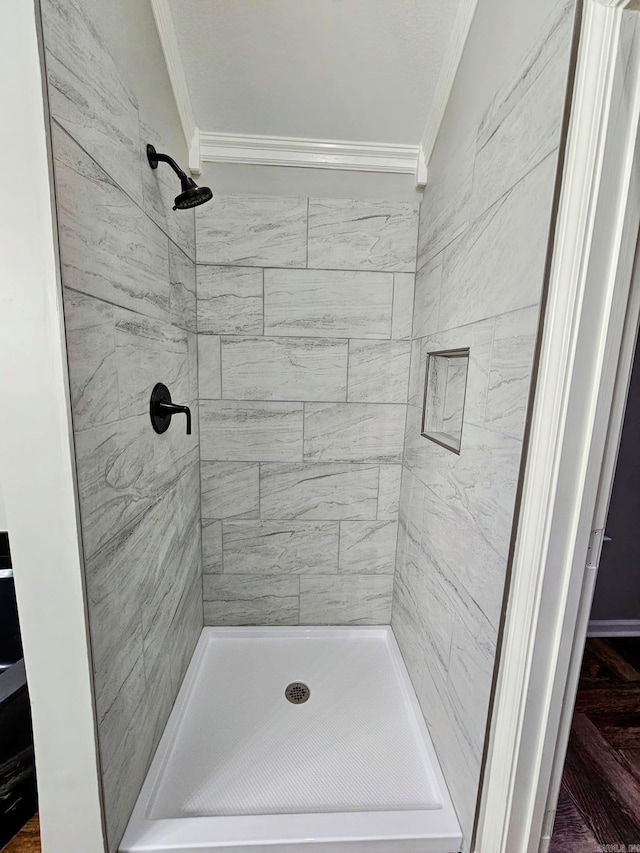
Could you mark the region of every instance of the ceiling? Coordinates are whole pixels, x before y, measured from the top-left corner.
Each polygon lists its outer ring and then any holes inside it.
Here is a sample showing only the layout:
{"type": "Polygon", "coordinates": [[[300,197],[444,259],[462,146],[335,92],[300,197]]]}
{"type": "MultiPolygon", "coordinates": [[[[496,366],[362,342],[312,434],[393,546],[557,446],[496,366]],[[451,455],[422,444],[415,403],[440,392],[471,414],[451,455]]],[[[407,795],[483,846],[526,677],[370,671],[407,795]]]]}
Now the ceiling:
{"type": "Polygon", "coordinates": [[[207,132],[417,145],[422,135],[460,0],[169,0],[196,125],[207,132]]]}

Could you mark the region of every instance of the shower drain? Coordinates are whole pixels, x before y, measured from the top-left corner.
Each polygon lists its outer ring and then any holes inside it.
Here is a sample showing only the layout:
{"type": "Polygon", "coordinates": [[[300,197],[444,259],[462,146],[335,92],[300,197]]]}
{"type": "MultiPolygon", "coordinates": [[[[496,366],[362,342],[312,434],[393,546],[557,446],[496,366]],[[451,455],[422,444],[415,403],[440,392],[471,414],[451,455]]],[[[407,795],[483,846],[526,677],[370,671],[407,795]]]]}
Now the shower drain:
{"type": "Polygon", "coordinates": [[[285,696],[288,701],[294,704],[301,704],[307,701],[310,696],[310,688],[305,684],[301,682],[293,682],[287,686],[285,690],[285,696]]]}

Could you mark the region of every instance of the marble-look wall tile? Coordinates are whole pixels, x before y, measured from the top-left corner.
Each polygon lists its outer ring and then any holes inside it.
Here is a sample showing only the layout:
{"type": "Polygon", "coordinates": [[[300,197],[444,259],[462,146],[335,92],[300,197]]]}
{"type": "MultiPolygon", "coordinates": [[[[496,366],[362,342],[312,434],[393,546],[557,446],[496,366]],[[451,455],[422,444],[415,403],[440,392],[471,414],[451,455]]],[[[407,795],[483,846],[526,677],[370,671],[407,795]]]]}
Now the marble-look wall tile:
{"type": "Polygon", "coordinates": [[[118,419],[119,413],[119,402],[113,312],[113,307],[109,304],[69,289],[64,289],[64,307],[70,387],[74,428],[77,431],[118,419]]]}
{"type": "Polygon", "coordinates": [[[475,221],[444,253],[440,311],[440,327],[446,329],[527,306],[540,300],[546,256],[557,157],[549,156],[475,221]]]}
{"type": "Polygon", "coordinates": [[[434,742],[439,744],[438,756],[455,806],[458,819],[465,832],[472,832],[480,772],[480,766],[475,757],[468,748],[458,724],[457,710],[451,698],[448,686],[434,665],[432,655],[425,653],[421,674],[419,693],[419,699],[426,721],[434,742]]]}
{"type": "Polygon", "coordinates": [[[62,130],[53,123],[53,140],[62,274],[64,285],[151,317],[169,320],[171,291],[168,272],[168,238],[96,163],[62,130]]]}
{"type": "Polygon", "coordinates": [[[303,403],[204,401],[200,408],[201,448],[201,458],[207,460],[236,461],[302,461],[303,441],[303,403]]]}
{"type": "Polygon", "coordinates": [[[158,494],[153,432],[149,427],[148,414],[82,431],[76,434],[76,459],[85,555],[89,556],[106,543],[130,521],[149,507],[158,494]]]}
{"type": "Polygon", "coordinates": [[[456,150],[450,152],[446,163],[439,169],[433,169],[425,191],[420,211],[417,269],[420,270],[428,260],[441,251],[465,230],[469,222],[469,206],[472,188],[477,129],[473,128],[456,150]]]}
{"type": "Polygon", "coordinates": [[[442,265],[443,255],[439,254],[434,257],[421,268],[416,277],[414,309],[413,318],[413,338],[420,338],[432,334],[439,329],[439,315],[442,274],[442,265]]]}
{"type": "Polygon", "coordinates": [[[397,521],[342,521],[340,527],[339,573],[385,574],[393,576],[395,565],[397,521]]]}
{"type": "Polygon", "coordinates": [[[233,267],[205,265],[197,264],[198,331],[207,333],[247,335],[258,335],[263,333],[263,270],[250,267],[233,267]]]}
{"type": "Polygon", "coordinates": [[[458,621],[452,638],[450,664],[448,670],[448,684],[454,706],[458,709],[457,714],[461,731],[469,749],[474,755],[476,766],[482,761],[482,748],[485,738],[496,648],[494,643],[487,637],[469,630],[464,622],[458,621]]]}
{"type": "Polygon", "coordinates": [[[157,382],[162,381],[170,390],[175,402],[190,401],[192,397],[189,380],[189,338],[187,332],[179,328],[122,308],[114,308],[117,367],[121,418],[126,418],[148,412],[151,391],[157,382]]]}
{"type": "Polygon", "coordinates": [[[222,337],[222,396],[226,399],[250,400],[331,401],[346,401],[348,341],[315,338],[243,337],[222,337]]]}
{"type": "Polygon", "coordinates": [[[379,482],[377,516],[377,520],[395,520],[398,516],[400,493],[402,470],[402,466],[397,464],[380,465],[379,482]]]}
{"type": "Polygon", "coordinates": [[[304,423],[304,460],[320,462],[400,462],[402,455],[406,407],[399,404],[372,404],[360,403],[332,404],[311,403],[305,404],[304,423]]]}
{"type": "Polygon", "coordinates": [[[378,495],[378,466],[323,463],[306,463],[295,465],[265,463],[260,465],[260,508],[262,519],[285,519],[289,518],[310,519],[375,519],[378,495]]]}
{"type": "Polygon", "coordinates": [[[222,561],[222,521],[203,518],[202,523],[202,549],[203,573],[209,574],[222,572],[223,568],[222,561]]]}
{"type": "Polygon", "coordinates": [[[322,625],[345,624],[355,625],[380,624],[388,624],[390,618],[393,586],[393,577],[389,576],[338,575],[332,576],[300,577],[300,625],[322,625]]]}
{"type": "Polygon", "coordinates": [[[170,706],[174,697],[171,679],[171,667],[167,665],[171,658],[171,650],[175,645],[175,638],[172,628],[183,594],[202,573],[201,542],[192,532],[200,527],[199,473],[197,463],[188,468],[173,487],[160,497],[159,502],[163,526],[156,536],[163,542],[158,557],[148,568],[143,586],[143,605],[141,609],[141,619],[143,630],[143,651],[146,679],[151,685],[158,678],[168,678],[162,692],[170,706]],[[177,516],[181,523],[172,525],[171,520],[177,516]]]}
{"type": "MultiPolygon", "coordinates": [[[[156,556],[155,535],[157,531],[158,513],[156,505],[151,505],[127,524],[99,550],[84,562],[88,604],[91,616],[90,625],[95,689],[98,720],[102,720],[128,678],[137,661],[142,659],[143,637],[140,615],[145,567],[145,561],[156,556]]],[[[140,691],[144,686],[144,675],[140,684],[136,685],[140,691]]]]}
{"type": "Polygon", "coordinates": [[[338,556],[339,526],[337,522],[300,521],[223,521],[223,558],[225,574],[319,574],[337,572],[338,556]]]}
{"type": "Polygon", "coordinates": [[[215,335],[208,335],[198,334],[198,375],[199,397],[203,399],[220,399],[222,395],[221,350],[220,336],[215,335]]]}
{"type": "Polygon", "coordinates": [[[109,762],[102,762],[102,781],[105,806],[104,814],[109,853],[116,852],[148,768],[149,757],[153,752],[153,731],[148,719],[154,717],[157,711],[145,696],[136,708],[128,726],[124,729],[116,752],[111,754],[109,762]]]}
{"type": "Polygon", "coordinates": [[[204,575],[204,625],[215,626],[272,625],[298,625],[299,609],[299,577],[291,575],[280,576],[221,575],[204,575]]]}
{"type": "MultiPolygon", "coordinates": [[[[422,569],[421,540],[420,531],[401,514],[398,532],[396,571],[394,580],[393,601],[391,624],[415,689],[419,696],[423,664],[427,649],[425,625],[423,606],[426,598],[425,583],[425,573],[422,569]]],[[[401,508],[408,506],[401,498],[401,508]]],[[[419,488],[425,490],[422,485],[418,484],[419,488]]]]}
{"type": "Polygon", "coordinates": [[[349,365],[347,401],[352,402],[405,403],[407,398],[411,345],[409,341],[372,341],[351,339],[349,343],[349,365]]]}
{"type": "Polygon", "coordinates": [[[394,286],[392,320],[392,331],[391,335],[392,339],[407,340],[411,339],[412,333],[413,307],[414,301],[415,273],[395,273],[394,278],[394,286]]]}
{"type": "Polygon", "coordinates": [[[562,117],[566,94],[565,87],[556,84],[559,79],[566,79],[570,58],[567,50],[574,22],[574,0],[564,0],[558,7],[545,37],[536,44],[524,61],[517,76],[499,91],[483,117],[478,132],[471,211],[473,219],[488,208],[530,171],[558,147],[562,131],[562,121],[550,121],[549,116],[562,117]]]}
{"type": "Polygon", "coordinates": [[[410,202],[371,201],[347,199],[309,199],[308,267],[319,269],[364,269],[414,272],[415,268],[415,253],[417,230],[417,206],[410,202]]]}
{"type": "Polygon", "coordinates": [[[258,463],[202,461],[201,460],[201,494],[203,518],[219,519],[236,517],[245,518],[258,518],[260,506],[260,467],[258,463]]]}
{"type": "Polygon", "coordinates": [[[196,267],[194,261],[171,241],[169,241],[169,270],[170,292],[170,314],[172,323],[191,332],[196,332],[196,267]]]}
{"type": "Polygon", "coordinates": [[[198,241],[198,264],[235,264],[252,266],[305,267],[306,263],[307,200],[275,196],[217,195],[208,204],[197,209],[196,214],[198,241]]]}
{"type": "Polygon", "coordinates": [[[515,438],[522,438],[524,430],[533,365],[533,359],[537,336],[539,317],[539,306],[532,306],[497,318],[493,343],[485,419],[485,427],[515,438]]]}
{"type": "Polygon", "coordinates": [[[141,203],[142,190],[138,156],[139,144],[139,129],[138,106],[135,96],[119,72],[100,35],[87,15],[83,5],[72,0],[46,0],[42,3],[43,25],[45,32],[46,60],[51,114],[132,198],[141,203]]]}
{"type": "Polygon", "coordinates": [[[393,276],[387,273],[301,270],[266,270],[265,271],[264,290],[265,335],[335,337],[389,338],[391,333],[393,293],[393,276]]]}

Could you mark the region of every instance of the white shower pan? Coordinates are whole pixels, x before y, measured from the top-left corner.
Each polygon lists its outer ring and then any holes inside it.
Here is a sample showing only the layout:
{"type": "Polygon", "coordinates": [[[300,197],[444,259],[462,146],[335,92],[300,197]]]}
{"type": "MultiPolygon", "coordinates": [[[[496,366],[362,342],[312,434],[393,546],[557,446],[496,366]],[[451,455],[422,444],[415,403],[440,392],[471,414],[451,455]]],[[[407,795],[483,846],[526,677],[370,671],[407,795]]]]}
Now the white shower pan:
{"type": "Polygon", "coordinates": [[[245,853],[457,853],[461,843],[460,828],[404,663],[390,628],[205,628],[201,637],[120,846],[120,853],[219,853],[226,850],[245,853]],[[296,681],[309,687],[309,699],[296,705],[287,699],[284,690],[296,681]]]}

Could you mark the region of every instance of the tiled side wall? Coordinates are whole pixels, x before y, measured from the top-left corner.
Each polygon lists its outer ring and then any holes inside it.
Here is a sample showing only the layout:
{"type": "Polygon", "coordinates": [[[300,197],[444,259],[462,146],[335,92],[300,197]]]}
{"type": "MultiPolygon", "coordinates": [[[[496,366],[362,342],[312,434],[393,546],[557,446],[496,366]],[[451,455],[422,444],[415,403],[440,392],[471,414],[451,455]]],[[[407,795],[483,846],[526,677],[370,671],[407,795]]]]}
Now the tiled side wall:
{"type": "Polygon", "coordinates": [[[194,212],[171,212],[176,186],[169,173],[150,170],[142,152],[148,140],[162,150],[162,138],[146,124],[144,112],[90,21],[91,5],[67,0],[45,0],[42,4],[53,140],[54,165],[72,405],[106,819],[109,849],[116,850],[202,625],[201,553],[197,397],[197,365],[194,212]],[[155,435],[148,418],[149,394],[157,380],[167,383],[175,400],[194,406],[194,434],[188,438],[178,417],[165,435],[155,435]]]}
{"type": "MultiPolygon", "coordinates": [[[[515,79],[508,80],[487,106],[483,118],[461,145],[443,154],[444,168],[431,170],[421,210],[408,413],[404,447],[399,542],[392,624],[426,717],[468,844],[472,831],[503,593],[550,225],[574,16],[574,2],[561,2],[542,33],[532,34],[531,49],[515,79]],[[461,452],[458,456],[419,435],[427,352],[470,347],[470,358],[461,452]]],[[[446,116],[443,128],[455,126],[456,117],[446,116]]]]}
{"type": "Polygon", "coordinates": [[[226,195],[197,210],[198,327],[205,623],[211,625],[274,624],[388,624],[391,611],[403,440],[405,428],[417,234],[417,204],[226,195]]]}

